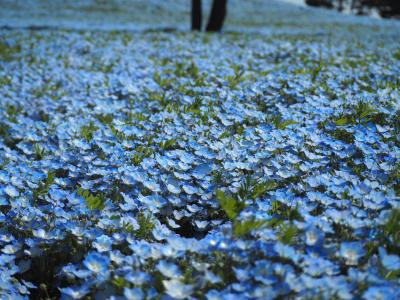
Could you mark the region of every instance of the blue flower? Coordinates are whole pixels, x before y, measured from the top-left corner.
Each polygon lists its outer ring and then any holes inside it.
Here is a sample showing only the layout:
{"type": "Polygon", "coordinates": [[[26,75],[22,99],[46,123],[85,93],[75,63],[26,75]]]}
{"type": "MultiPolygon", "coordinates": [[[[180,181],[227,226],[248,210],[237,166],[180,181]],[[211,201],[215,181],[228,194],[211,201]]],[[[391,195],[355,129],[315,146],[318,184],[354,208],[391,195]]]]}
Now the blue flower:
{"type": "Polygon", "coordinates": [[[18,189],[11,185],[7,185],[4,189],[4,191],[7,195],[11,197],[15,197],[19,196],[19,192],[18,189]]]}
{"type": "Polygon", "coordinates": [[[96,252],[90,252],[86,257],[83,263],[85,267],[94,273],[99,274],[106,273],[110,270],[108,270],[110,262],[109,258],[100,254],[96,252]]]}
{"type": "Polygon", "coordinates": [[[73,299],[80,299],[86,296],[90,291],[90,289],[88,285],[83,285],[81,286],[69,287],[63,288],[59,288],[62,294],[66,295],[72,298],[73,299]]]}
{"type": "Polygon", "coordinates": [[[140,300],[144,299],[145,295],[143,291],[139,288],[135,288],[131,289],[128,288],[124,288],[124,292],[123,292],[126,299],[131,300],[140,300]]]}
{"type": "Polygon", "coordinates": [[[159,271],[165,276],[169,278],[178,278],[182,276],[182,274],[178,267],[174,264],[173,263],[169,263],[163,260],[160,260],[156,266],[157,270],[159,271]]]}
{"type": "Polygon", "coordinates": [[[180,280],[176,279],[172,279],[170,280],[163,280],[163,284],[165,289],[165,292],[170,296],[177,299],[186,299],[192,295],[194,288],[192,285],[187,285],[180,282],[180,280]]]}
{"type": "Polygon", "coordinates": [[[389,255],[385,249],[386,248],[380,247],[379,250],[379,256],[382,264],[387,270],[392,271],[399,271],[400,269],[400,257],[397,255],[389,255]]]}
{"type": "Polygon", "coordinates": [[[362,298],[366,300],[392,300],[399,299],[400,295],[400,291],[399,291],[398,287],[393,287],[385,285],[382,285],[378,286],[372,286],[370,287],[363,293],[362,298]]]}
{"type": "Polygon", "coordinates": [[[100,237],[96,238],[96,239],[93,243],[93,245],[99,253],[100,252],[106,252],[111,250],[113,242],[111,238],[105,235],[101,235],[100,237]]]}
{"type": "Polygon", "coordinates": [[[341,257],[343,257],[348,265],[357,265],[359,260],[363,257],[366,253],[361,243],[359,242],[344,242],[340,244],[340,249],[339,253],[341,257]]]}

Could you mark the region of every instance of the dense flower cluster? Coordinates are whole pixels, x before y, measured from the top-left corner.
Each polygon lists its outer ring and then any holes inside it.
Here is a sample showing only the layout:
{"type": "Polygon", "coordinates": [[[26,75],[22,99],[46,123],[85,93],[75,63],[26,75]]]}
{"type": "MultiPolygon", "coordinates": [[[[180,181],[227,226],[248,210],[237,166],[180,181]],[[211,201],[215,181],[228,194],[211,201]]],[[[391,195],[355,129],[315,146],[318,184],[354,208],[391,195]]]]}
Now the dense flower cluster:
{"type": "Polygon", "coordinates": [[[324,35],[298,35],[279,29],[279,36],[238,33],[219,35],[150,32],[146,33],[2,30],[0,36],[0,299],[47,297],[113,299],[177,299],[266,299],[299,297],[305,299],[400,299],[400,60],[399,27],[391,29],[382,22],[382,27],[363,36],[360,27],[324,35]]]}

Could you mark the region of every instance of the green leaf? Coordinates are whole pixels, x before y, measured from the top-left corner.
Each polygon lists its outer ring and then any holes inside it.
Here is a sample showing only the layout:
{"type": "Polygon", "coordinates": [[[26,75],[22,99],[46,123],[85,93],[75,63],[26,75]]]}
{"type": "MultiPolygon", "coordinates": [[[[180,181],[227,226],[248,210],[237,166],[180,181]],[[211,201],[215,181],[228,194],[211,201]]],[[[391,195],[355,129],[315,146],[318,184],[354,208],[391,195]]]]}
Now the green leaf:
{"type": "Polygon", "coordinates": [[[48,192],[50,188],[50,187],[55,181],[56,175],[55,177],[55,172],[51,171],[49,171],[45,180],[45,181],[39,184],[38,188],[33,191],[33,198],[36,203],[39,199],[41,197],[45,196],[48,192]]]}
{"type": "Polygon", "coordinates": [[[394,54],[394,58],[398,60],[400,60],[400,49],[398,49],[394,54]]]}
{"type": "Polygon", "coordinates": [[[48,189],[55,181],[56,175],[55,177],[55,172],[51,171],[49,171],[47,176],[45,184],[48,189]]]}
{"type": "Polygon", "coordinates": [[[360,118],[367,118],[376,113],[378,111],[369,105],[366,105],[363,111],[361,111],[360,118]]]}
{"type": "Polygon", "coordinates": [[[161,149],[166,150],[166,151],[176,149],[177,145],[177,140],[175,139],[169,139],[169,140],[162,142],[159,144],[161,149]]]}
{"type": "Polygon", "coordinates": [[[45,157],[47,153],[45,149],[41,147],[43,146],[39,145],[41,144],[35,143],[33,149],[34,147],[35,159],[37,160],[41,160],[45,157]]]}
{"type": "Polygon", "coordinates": [[[83,188],[78,188],[78,195],[82,196],[85,200],[89,209],[92,210],[103,210],[105,207],[105,200],[103,196],[101,195],[95,195],[91,194],[89,190],[81,189],[83,188]]]}
{"type": "Polygon", "coordinates": [[[192,61],[187,71],[188,71],[189,75],[194,79],[198,78],[200,71],[196,64],[192,61]]]}
{"type": "Polygon", "coordinates": [[[363,102],[359,102],[354,108],[355,114],[359,120],[359,121],[368,122],[373,115],[377,113],[377,110],[368,103],[363,102]]]}
{"type": "Polygon", "coordinates": [[[150,239],[152,235],[152,230],[154,229],[155,225],[152,220],[152,216],[143,212],[140,212],[137,217],[137,220],[140,227],[135,233],[136,237],[140,239],[150,239]]]}
{"type": "Polygon", "coordinates": [[[390,214],[388,219],[385,224],[383,229],[385,235],[390,242],[396,247],[400,245],[400,209],[393,209],[390,214]]]}
{"type": "Polygon", "coordinates": [[[240,222],[235,222],[233,230],[234,236],[239,237],[243,236],[251,232],[251,231],[259,228],[266,224],[266,222],[267,221],[251,219],[253,220],[249,220],[240,222]]]}
{"type": "Polygon", "coordinates": [[[277,126],[277,128],[282,130],[286,128],[288,126],[293,125],[299,123],[293,120],[287,120],[282,122],[277,126]]]}
{"type": "Polygon", "coordinates": [[[391,280],[395,280],[400,277],[400,270],[390,270],[392,271],[388,271],[385,276],[385,279],[391,280]]]}
{"type": "Polygon", "coordinates": [[[123,289],[124,287],[128,287],[129,285],[129,284],[125,279],[124,277],[116,276],[113,280],[112,282],[114,286],[118,289],[123,289]]]}
{"type": "Polygon", "coordinates": [[[88,206],[90,210],[103,210],[105,206],[104,201],[100,196],[96,196],[90,195],[90,196],[86,198],[86,201],[88,206]]]}
{"type": "Polygon", "coordinates": [[[280,226],[285,222],[281,219],[279,219],[274,217],[272,218],[267,222],[267,226],[273,228],[275,228],[280,226]]]}
{"type": "Polygon", "coordinates": [[[253,187],[252,198],[255,199],[262,196],[267,192],[275,189],[278,185],[274,180],[271,180],[257,184],[253,187]]]}
{"type": "Polygon", "coordinates": [[[271,119],[272,123],[277,129],[283,130],[288,126],[293,125],[298,123],[298,122],[288,119],[290,120],[283,120],[281,114],[279,114],[275,116],[271,119]]]}
{"type": "Polygon", "coordinates": [[[343,117],[341,118],[336,120],[335,123],[337,126],[343,126],[347,124],[348,124],[348,120],[347,117],[343,117]]]}
{"type": "Polygon", "coordinates": [[[283,226],[281,227],[281,231],[278,236],[278,240],[283,243],[286,244],[292,244],[294,239],[297,235],[299,230],[293,225],[286,225],[288,226],[283,226]]]}
{"type": "Polygon", "coordinates": [[[98,130],[98,127],[94,125],[94,122],[92,121],[87,125],[85,125],[81,127],[81,132],[80,130],[81,137],[85,139],[88,143],[89,142],[93,139],[94,132],[98,130]]]}
{"type": "Polygon", "coordinates": [[[219,190],[216,191],[216,196],[219,203],[222,208],[230,220],[235,220],[236,218],[245,207],[245,203],[236,199],[230,195],[226,195],[223,191],[219,190]]]}
{"type": "Polygon", "coordinates": [[[271,215],[275,215],[279,217],[281,219],[293,221],[294,220],[302,221],[304,219],[303,218],[297,208],[298,207],[291,207],[287,205],[276,200],[272,202],[271,208],[268,213],[271,215]]]}

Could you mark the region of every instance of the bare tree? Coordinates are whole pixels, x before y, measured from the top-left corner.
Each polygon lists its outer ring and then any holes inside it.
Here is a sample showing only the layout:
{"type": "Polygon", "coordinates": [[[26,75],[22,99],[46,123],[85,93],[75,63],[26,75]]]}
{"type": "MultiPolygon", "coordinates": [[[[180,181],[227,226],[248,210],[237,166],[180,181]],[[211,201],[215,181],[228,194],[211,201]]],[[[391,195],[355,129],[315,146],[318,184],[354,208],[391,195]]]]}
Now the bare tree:
{"type": "Polygon", "coordinates": [[[344,1],[342,0],[338,0],[338,11],[341,12],[344,10],[344,1]]]}
{"type": "MultiPolygon", "coordinates": [[[[208,23],[206,27],[206,31],[211,32],[218,32],[222,30],[223,24],[226,16],[227,8],[226,10],[227,4],[227,0],[214,0],[212,6],[211,12],[208,23]]],[[[192,30],[201,30],[202,24],[202,17],[201,0],[192,0],[192,30]]]]}
{"type": "Polygon", "coordinates": [[[192,0],[192,30],[196,30],[200,31],[201,30],[202,22],[202,15],[201,0],[192,0]]]}
{"type": "Polygon", "coordinates": [[[206,31],[213,32],[217,32],[221,31],[226,15],[226,8],[227,0],[214,0],[213,3],[211,13],[206,29],[206,31]]]}

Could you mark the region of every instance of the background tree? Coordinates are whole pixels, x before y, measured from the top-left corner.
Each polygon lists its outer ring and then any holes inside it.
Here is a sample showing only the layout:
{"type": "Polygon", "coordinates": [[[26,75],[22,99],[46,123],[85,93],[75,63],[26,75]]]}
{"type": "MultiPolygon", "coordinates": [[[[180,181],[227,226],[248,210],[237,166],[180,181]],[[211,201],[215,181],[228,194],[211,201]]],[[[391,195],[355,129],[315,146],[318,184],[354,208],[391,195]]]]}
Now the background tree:
{"type": "MultiPolygon", "coordinates": [[[[227,4],[227,0],[214,0],[213,2],[211,11],[208,23],[206,27],[206,31],[211,32],[218,32],[222,30],[223,24],[226,16],[227,8],[226,10],[227,4]]],[[[201,0],[192,0],[192,30],[201,30],[202,17],[201,0]]]]}
{"type": "Polygon", "coordinates": [[[363,15],[371,13],[371,10],[376,9],[379,13],[381,17],[386,18],[400,18],[400,0],[305,0],[305,4],[312,6],[331,8],[335,8],[340,11],[347,9],[353,13],[359,15],[363,15]]]}
{"type": "Polygon", "coordinates": [[[206,29],[206,31],[217,32],[222,30],[223,25],[226,15],[226,8],[227,0],[214,0],[213,3],[211,12],[209,20],[206,29]]]}
{"type": "Polygon", "coordinates": [[[202,22],[202,15],[201,0],[192,0],[192,30],[196,30],[200,31],[201,30],[202,22]]]}
{"type": "Polygon", "coordinates": [[[333,0],[305,0],[305,3],[310,6],[320,7],[333,8],[333,0]]]}
{"type": "Polygon", "coordinates": [[[380,14],[383,18],[400,18],[400,0],[364,0],[362,1],[367,2],[367,5],[377,8],[380,14]]]}
{"type": "Polygon", "coordinates": [[[339,12],[342,12],[344,9],[344,0],[338,0],[338,8],[337,8],[339,12]]]}

